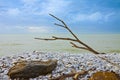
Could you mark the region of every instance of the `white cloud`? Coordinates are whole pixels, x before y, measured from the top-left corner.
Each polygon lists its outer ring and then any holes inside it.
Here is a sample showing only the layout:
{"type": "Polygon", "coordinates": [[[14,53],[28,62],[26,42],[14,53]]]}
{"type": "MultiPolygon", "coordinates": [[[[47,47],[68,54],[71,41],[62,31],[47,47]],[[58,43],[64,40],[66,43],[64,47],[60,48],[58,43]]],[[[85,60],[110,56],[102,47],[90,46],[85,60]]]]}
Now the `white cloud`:
{"type": "MultiPolygon", "coordinates": [[[[21,32],[32,33],[48,33],[53,32],[54,29],[49,26],[4,26],[4,29],[7,30],[13,30],[13,32],[16,31],[20,32],[21,30],[21,32]]],[[[2,28],[1,27],[1,29],[2,29],[2,28]]]]}
{"type": "Polygon", "coordinates": [[[23,8],[23,12],[24,11],[28,13],[31,13],[37,15],[48,15],[48,13],[58,14],[65,13],[68,8],[69,8],[71,1],[61,0],[42,0],[44,1],[40,0],[22,0],[23,4],[24,4],[23,8]]]}
{"type": "Polygon", "coordinates": [[[8,9],[4,9],[0,11],[0,15],[4,15],[15,16],[19,15],[21,12],[19,8],[6,8],[8,9]]]}
{"type": "Polygon", "coordinates": [[[7,14],[11,15],[15,15],[14,16],[19,14],[20,12],[21,11],[17,8],[11,8],[7,10],[7,14]]]}
{"type": "Polygon", "coordinates": [[[20,14],[22,15],[20,16],[25,15],[30,15],[28,14],[36,15],[40,15],[44,16],[49,14],[47,13],[58,14],[56,15],[64,13],[65,15],[65,13],[69,13],[69,9],[70,11],[69,6],[70,6],[72,2],[67,0],[22,0],[20,1],[24,4],[21,5],[16,8],[17,7],[9,8],[4,9],[6,10],[0,11],[0,15],[4,15],[5,14],[13,16],[16,16],[20,14]]]}
{"type": "Polygon", "coordinates": [[[28,26],[27,31],[34,33],[47,33],[51,30],[47,27],[45,26],[41,26],[39,27],[29,27],[28,26]]]}
{"type": "Polygon", "coordinates": [[[96,13],[93,13],[89,15],[88,14],[88,19],[92,21],[97,21],[102,19],[103,15],[99,12],[94,12],[96,13]]]}
{"type": "Polygon", "coordinates": [[[108,21],[109,19],[114,13],[108,13],[104,14],[100,12],[94,12],[90,14],[78,14],[74,17],[72,17],[74,21],[108,21]]]}
{"type": "Polygon", "coordinates": [[[76,15],[75,20],[78,21],[83,21],[88,20],[93,21],[97,21],[101,19],[102,19],[103,15],[99,12],[94,12],[96,13],[86,14],[80,14],[76,15]]]}
{"type": "Polygon", "coordinates": [[[38,13],[44,15],[45,13],[45,15],[49,13],[57,14],[56,13],[58,14],[63,13],[67,12],[66,11],[69,7],[71,2],[70,1],[60,0],[48,0],[46,4],[45,2],[43,3],[42,4],[41,8],[42,6],[41,11],[42,12],[38,13]]]}
{"type": "Polygon", "coordinates": [[[39,0],[20,0],[26,5],[33,5],[34,3],[38,1],[39,0]]]}
{"type": "Polygon", "coordinates": [[[113,12],[110,13],[105,16],[105,21],[109,21],[109,20],[111,17],[112,16],[116,14],[113,12]]]}

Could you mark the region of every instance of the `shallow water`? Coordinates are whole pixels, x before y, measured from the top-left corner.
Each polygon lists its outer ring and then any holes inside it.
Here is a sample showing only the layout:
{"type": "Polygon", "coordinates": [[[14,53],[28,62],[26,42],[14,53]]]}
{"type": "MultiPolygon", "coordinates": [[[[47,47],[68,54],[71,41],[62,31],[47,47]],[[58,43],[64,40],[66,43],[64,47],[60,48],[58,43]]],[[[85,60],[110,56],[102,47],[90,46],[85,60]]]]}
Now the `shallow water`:
{"type": "MultiPolygon", "coordinates": [[[[0,37],[0,56],[6,55],[10,55],[22,53],[27,52],[31,52],[35,50],[38,51],[43,51],[60,52],[65,52],[78,53],[82,53],[86,52],[85,50],[81,50],[73,48],[71,46],[69,43],[69,41],[45,41],[35,40],[34,37],[44,37],[48,38],[49,36],[49,38],[53,35],[63,37],[63,36],[67,37],[71,37],[70,35],[64,34],[1,34],[0,37]]],[[[89,45],[93,48],[99,51],[100,52],[110,53],[117,52],[115,53],[120,53],[120,34],[88,34],[90,35],[84,34],[80,34],[82,35],[78,35],[81,40],[82,41],[89,45]]]]}

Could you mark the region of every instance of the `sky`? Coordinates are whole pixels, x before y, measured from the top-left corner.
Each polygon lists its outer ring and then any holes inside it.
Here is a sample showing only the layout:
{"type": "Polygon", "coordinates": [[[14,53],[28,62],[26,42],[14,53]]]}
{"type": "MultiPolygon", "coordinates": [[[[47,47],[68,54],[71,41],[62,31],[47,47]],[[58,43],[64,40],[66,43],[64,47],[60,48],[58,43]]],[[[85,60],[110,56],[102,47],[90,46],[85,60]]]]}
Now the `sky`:
{"type": "Polygon", "coordinates": [[[27,33],[25,34],[31,33],[29,34],[40,33],[56,33],[63,32],[61,33],[67,32],[62,28],[58,27],[53,24],[55,23],[60,23],[49,15],[49,13],[50,13],[56,16],[65,21],[72,31],[78,33],[87,33],[85,34],[93,33],[120,33],[120,0],[0,0],[0,34],[22,34],[27,33]]]}

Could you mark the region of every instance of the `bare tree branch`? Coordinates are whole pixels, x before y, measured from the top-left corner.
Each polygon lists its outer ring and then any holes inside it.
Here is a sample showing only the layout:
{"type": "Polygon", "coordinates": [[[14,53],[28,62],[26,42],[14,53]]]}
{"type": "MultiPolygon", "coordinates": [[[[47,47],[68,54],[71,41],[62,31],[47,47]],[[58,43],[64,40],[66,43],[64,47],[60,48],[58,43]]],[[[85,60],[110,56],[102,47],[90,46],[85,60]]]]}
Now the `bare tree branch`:
{"type": "Polygon", "coordinates": [[[70,38],[64,38],[52,36],[52,38],[47,39],[49,38],[35,38],[33,39],[44,40],[68,40],[77,42],[77,40],[70,38]]]}
{"type": "Polygon", "coordinates": [[[80,47],[75,44],[76,43],[70,42],[73,46],[72,47],[83,49],[89,50],[88,49],[84,47],[80,47]]]}
{"type": "Polygon", "coordinates": [[[71,30],[66,24],[64,21],[55,16],[51,14],[48,14],[51,16],[62,23],[62,25],[60,24],[55,23],[55,25],[65,28],[67,30],[69,30],[67,31],[71,33],[70,34],[76,39],[69,38],[65,38],[57,37],[53,36],[51,39],[41,38],[36,38],[34,39],[45,40],[65,40],[74,41],[72,42],[70,43],[74,46],[73,47],[81,49],[83,49],[87,50],[91,52],[96,56],[101,59],[109,63],[114,66],[115,66],[120,69],[120,66],[116,64],[115,63],[110,61],[105,58],[99,56],[98,54],[101,54],[95,50],[80,40],[71,30]],[[73,42],[77,42],[83,46],[83,47],[78,46],[74,43],[73,42]]]}
{"type": "Polygon", "coordinates": [[[51,37],[56,39],[63,40],[68,40],[77,42],[77,40],[70,38],[64,38],[52,36],[54,37],[51,37]]]}
{"type": "Polygon", "coordinates": [[[94,54],[101,54],[90,47],[91,47],[84,43],[71,30],[66,24],[65,22],[57,17],[51,14],[48,14],[62,23],[63,25],[59,25],[58,23],[57,26],[60,26],[66,28],[72,35],[77,40],[78,43],[82,44],[83,46],[85,46],[86,48],[88,48],[89,51],[93,52],[94,54]],[[64,25],[64,26],[63,26],[64,25]]]}
{"type": "Polygon", "coordinates": [[[62,20],[51,14],[48,14],[53,17],[59,21],[62,22],[62,20]]]}
{"type": "Polygon", "coordinates": [[[66,27],[60,24],[55,23],[54,25],[60,26],[61,27],[66,28],[66,27]]]}
{"type": "Polygon", "coordinates": [[[67,28],[67,26],[64,21],[55,16],[51,14],[48,14],[59,21],[67,28]]]}
{"type": "Polygon", "coordinates": [[[47,40],[45,41],[52,40],[57,40],[54,38],[50,38],[52,39],[48,38],[50,39],[44,38],[35,38],[33,39],[43,40],[47,40]]]}
{"type": "Polygon", "coordinates": [[[69,77],[73,77],[73,80],[78,80],[78,78],[80,75],[84,75],[89,71],[80,71],[82,72],[78,72],[72,73],[64,74],[55,78],[49,80],[64,80],[69,77]]]}
{"type": "Polygon", "coordinates": [[[99,56],[97,55],[94,56],[98,57],[103,60],[109,63],[115,67],[116,67],[117,70],[119,68],[120,70],[120,65],[110,61],[104,57],[99,56]]]}
{"type": "Polygon", "coordinates": [[[66,74],[64,74],[55,78],[49,80],[64,80],[69,77],[73,77],[73,80],[80,80],[78,79],[81,75],[85,75],[90,71],[96,70],[94,69],[96,68],[92,68],[88,70],[85,70],[77,72],[73,72],[66,74]]]}

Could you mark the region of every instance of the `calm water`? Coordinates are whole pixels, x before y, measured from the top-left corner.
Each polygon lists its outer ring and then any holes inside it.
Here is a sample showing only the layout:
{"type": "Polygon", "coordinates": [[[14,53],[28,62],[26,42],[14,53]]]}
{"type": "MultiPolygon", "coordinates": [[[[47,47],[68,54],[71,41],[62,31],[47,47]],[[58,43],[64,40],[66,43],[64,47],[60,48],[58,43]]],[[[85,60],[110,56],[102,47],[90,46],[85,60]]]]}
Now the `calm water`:
{"type": "MultiPolygon", "coordinates": [[[[41,34],[37,35],[26,34],[21,35],[17,34],[12,35],[8,34],[10,35],[4,34],[6,35],[1,34],[0,37],[0,56],[6,55],[19,54],[17,53],[31,52],[35,50],[40,51],[44,51],[59,52],[57,51],[61,52],[65,52],[78,53],[82,53],[86,52],[86,51],[73,48],[71,46],[69,43],[69,41],[45,41],[35,40],[34,37],[50,37],[54,34],[43,34],[45,35],[41,34]]],[[[120,53],[120,34],[96,34],[92,35],[94,34],[87,35],[83,34],[84,35],[78,35],[81,40],[82,41],[88,44],[89,45],[93,48],[101,52],[111,53],[115,52],[120,53]]],[[[59,35],[61,34],[55,34],[55,36],[60,36],[71,37],[71,36],[63,34],[59,35]]]]}

